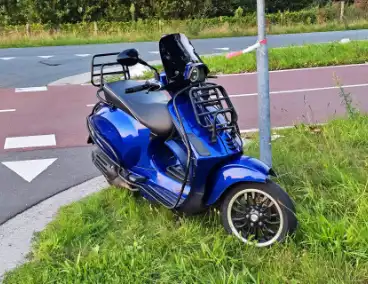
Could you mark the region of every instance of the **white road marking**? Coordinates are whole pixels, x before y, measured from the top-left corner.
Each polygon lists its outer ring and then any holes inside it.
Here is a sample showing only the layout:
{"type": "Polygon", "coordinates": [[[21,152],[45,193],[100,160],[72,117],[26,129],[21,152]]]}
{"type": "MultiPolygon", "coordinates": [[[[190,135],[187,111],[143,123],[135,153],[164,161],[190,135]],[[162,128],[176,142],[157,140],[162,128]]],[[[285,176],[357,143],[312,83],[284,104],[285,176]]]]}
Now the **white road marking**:
{"type": "Polygon", "coordinates": [[[9,60],[15,59],[15,57],[0,57],[0,60],[8,61],[9,60]]]}
{"type": "Polygon", "coordinates": [[[272,135],[271,137],[271,141],[274,141],[280,138],[283,138],[285,136],[274,134],[276,135],[272,135]]]}
{"type": "MultiPolygon", "coordinates": [[[[331,87],[314,88],[306,89],[299,89],[289,90],[275,91],[271,91],[270,94],[284,94],[293,93],[308,92],[312,92],[324,90],[338,89],[340,87],[336,86],[331,87]]],[[[349,88],[364,87],[368,86],[368,83],[364,84],[348,85],[342,85],[342,88],[349,88]]],[[[239,97],[256,96],[259,94],[257,93],[250,93],[246,94],[231,95],[228,97],[239,97]]]]}
{"type": "Polygon", "coordinates": [[[54,57],[53,55],[48,55],[50,56],[37,56],[40,58],[44,59],[48,59],[54,57]]]}
{"type": "Polygon", "coordinates": [[[4,149],[13,149],[22,148],[39,147],[56,146],[56,139],[54,134],[50,135],[40,135],[34,136],[14,137],[10,137],[6,138],[5,142],[4,149]]]}
{"type": "Polygon", "coordinates": [[[41,86],[43,87],[36,87],[20,88],[16,88],[15,91],[16,93],[25,92],[35,92],[46,91],[49,89],[45,86],[41,86]]]}
{"type": "Polygon", "coordinates": [[[0,110],[0,113],[14,112],[17,110],[15,109],[2,109],[4,110],[0,110]]]}
{"type": "Polygon", "coordinates": [[[350,41],[350,39],[348,38],[344,38],[342,39],[341,39],[340,43],[345,44],[345,43],[349,43],[350,41]]]}
{"type": "Polygon", "coordinates": [[[31,160],[19,161],[3,162],[2,164],[17,174],[25,180],[25,181],[30,182],[33,180],[42,173],[58,159],[56,158],[52,158],[54,159],[47,159],[31,160]]]}
{"type": "Polygon", "coordinates": [[[87,107],[94,107],[96,105],[94,104],[88,104],[87,107]]]}
{"type": "MultiPolygon", "coordinates": [[[[341,65],[331,66],[314,67],[304,68],[286,69],[278,70],[274,70],[268,72],[270,73],[282,73],[286,72],[303,71],[318,70],[323,69],[342,68],[357,67],[364,66],[368,66],[368,62],[364,62],[366,63],[358,64],[341,65]]],[[[235,76],[254,75],[258,73],[256,72],[243,72],[245,73],[228,74],[224,74],[216,75],[219,77],[235,76]]]]}
{"type": "Polygon", "coordinates": [[[75,54],[75,56],[82,57],[87,57],[91,55],[92,54],[75,54]]]}
{"type": "Polygon", "coordinates": [[[159,54],[159,51],[151,51],[148,53],[155,54],[159,54]]]}
{"type": "MultiPolygon", "coordinates": [[[[293,126],[288,126],[274,127],[270,128],[273,130],[283,130],[290,129],[295,127],[295,125],[291,125],[293,126]]],[[[260,130],[257,128],[250,128],[252,129],[248,129],[240,130],[240,133],[252,133],[257,132],[260,130]]],[[[327,123],[316,123],[312,125],[317,125],[322,126],[326,124],[327,123]]]]}
{"type": "Polygon", "coordinates": [[[216,50],[220,50],[227,51],[231,49],[227,47],[226,47],[222,47],[224,48],[213,48],[216,50]]]}

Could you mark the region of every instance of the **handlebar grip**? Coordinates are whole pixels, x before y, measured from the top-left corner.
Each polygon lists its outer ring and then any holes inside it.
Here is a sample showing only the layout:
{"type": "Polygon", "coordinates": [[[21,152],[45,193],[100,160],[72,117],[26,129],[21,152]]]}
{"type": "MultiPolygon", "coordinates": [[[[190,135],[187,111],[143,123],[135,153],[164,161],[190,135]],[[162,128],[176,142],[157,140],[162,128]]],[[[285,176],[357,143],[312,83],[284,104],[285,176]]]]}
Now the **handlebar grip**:
{"type": "Polygon", "coordinates": [[[147,84],[143,84],[145,85],[141,85],[130,88],[128,88],[124,91],[127,93],[132,93],[144,90],[148,88],[150,86],[147,84]]]}

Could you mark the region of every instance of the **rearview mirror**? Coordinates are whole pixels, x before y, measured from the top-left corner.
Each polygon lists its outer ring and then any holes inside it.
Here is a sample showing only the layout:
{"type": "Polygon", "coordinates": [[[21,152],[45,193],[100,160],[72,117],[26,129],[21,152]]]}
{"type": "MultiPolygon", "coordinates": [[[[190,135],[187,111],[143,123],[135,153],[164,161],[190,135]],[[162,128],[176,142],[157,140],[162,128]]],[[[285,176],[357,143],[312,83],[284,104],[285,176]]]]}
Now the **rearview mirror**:
{"type": "Polygon", "coordinates": [[[122,65],[127,66],[133,66],[140,62],[139,55],[138,51],[135,49],[129,49],[122,51],[117,57],[117,62],[122,65]]]}

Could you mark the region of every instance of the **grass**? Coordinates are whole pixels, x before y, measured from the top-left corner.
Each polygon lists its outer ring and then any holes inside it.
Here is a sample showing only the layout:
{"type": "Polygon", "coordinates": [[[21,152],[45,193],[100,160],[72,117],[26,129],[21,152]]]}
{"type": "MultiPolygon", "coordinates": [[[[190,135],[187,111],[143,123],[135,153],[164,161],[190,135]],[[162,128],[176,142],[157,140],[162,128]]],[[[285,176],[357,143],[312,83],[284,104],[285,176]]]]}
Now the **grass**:
{"type": "MultiPolygon", "coordinates": [[[[315,67],[353,64],[358,64],[368,62],[368,41],[353,41],[345,44],[338,43],[318,44],[269,49],[269,70],[278,70],[304,68],[315,67]]],[[[209,56],[203,57],[203,61],[208,65],[212,74],[230,74],[248,72],[253,72],[257,70],[256,53],[244,54],[238,57],[231,59],[227,59],[224,55],[214,56],[209,56]]],[[[137,77],[141,79],[153,78],[153,72],[148,71],[143,74],[144,75],[137,77]]],[[[111,76],[107,81],[117,81],[121,76],[111,76]]],[[[163,69],[162,65],[155,65],[159,70],[163,69]]]]}
{"type": "MultiPolygon", "coordinates": [[[[26,33],[24,27],[17,27],[13,30],[1,33],[0,28],[0,48],[28,47],[49,46],[79,45],[84,44],[99,44],[129,42],[158,41],[163,34],[182,32],[192,39],[246,36],[252,36],[257,35],[257,26],[242,24],[230,25],[227,23],[219,23],[214,26],[204,26],[199,28],[195,28],[187,23],[181,25],[167,26],[158,28],[152,27],[146,27],[125,31],[122,29],[111,29],[107,31],[100,31],[96,33],[88,29],[80,31],[65,31],[51,32],[43,29],[36,31],[29,36],[26,33]]],[[[284,34],[297,33],[318,32],[348,30],[368,29],[368,21],[365,19],[358,19],[349,22],[348,24],[337,21],[333,21],[315,24],[295,23],[287,24],[274,24],[268,30],[268,34],[284,34]]]]}
{"type": "MultiPolygon", "coordinates": [[[[235,238],[225,234],[216,213],[211,212],[201,217],[180,218],[159,206],[152,205],[140,198],[134,198],[128,192],[111,188],[63,208],[55,219],[37,236],[29,262],[7,274],[4,280],[4,284],[39,283],[296,283],[368,283],[368,193],[367,189],[368,145],[368,116],[357,112],[349,106],[347,119],[337,118],[322,127],[300,125],[282,132],[283,137],[273,142],[273,158],[275,168],[280,175],[278,181],[288,192],[296,202],[298,218],[300,225],[296,235],[285,243],[266,249],[258,249],[244,246],[235,238]]],[[[258,146],[257,141],[246,150],[247,154],[257,156],[258,146]]],[[[346,94],[342,93],[344,101],[350,103],[346,94]]]]}

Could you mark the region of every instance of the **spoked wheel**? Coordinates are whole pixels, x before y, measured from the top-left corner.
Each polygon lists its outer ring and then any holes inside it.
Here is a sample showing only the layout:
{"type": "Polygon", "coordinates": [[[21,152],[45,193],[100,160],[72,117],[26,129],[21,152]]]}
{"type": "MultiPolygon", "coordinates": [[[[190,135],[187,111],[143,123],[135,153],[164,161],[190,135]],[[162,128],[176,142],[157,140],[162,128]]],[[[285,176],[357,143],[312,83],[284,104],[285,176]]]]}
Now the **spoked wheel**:
{"type": "Polygon", "coordinates": [[[228,192],[223,201],[221,207],[221,215],[223,224],[227,232],[236,236],[247,244],[253,243],[258,247],[263,247],[270,246],[276,242],[282,242],[288,234],[292,233],[296,230],[297,222],[295,215],[295,208],[288,194],[284,191],[276,184],[272,182],[268,182],[265,184],[250,184],[246,183],[237,185],[228,192]]]}

